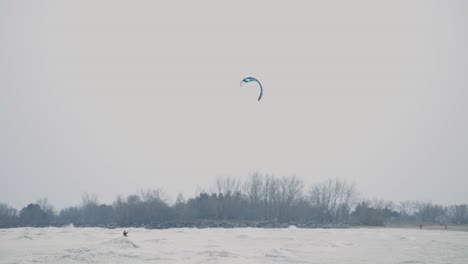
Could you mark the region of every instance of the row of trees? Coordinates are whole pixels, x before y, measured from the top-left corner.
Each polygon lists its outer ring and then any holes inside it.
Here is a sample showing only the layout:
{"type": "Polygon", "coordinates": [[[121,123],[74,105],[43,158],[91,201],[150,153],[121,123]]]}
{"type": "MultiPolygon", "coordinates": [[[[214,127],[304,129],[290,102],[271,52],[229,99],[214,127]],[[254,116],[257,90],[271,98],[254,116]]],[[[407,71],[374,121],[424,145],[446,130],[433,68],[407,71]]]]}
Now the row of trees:
{"type": "Polygon", "coordinates": [[[221,177],[217,179],[215,185],[210,192],[201,191],[194,197],[187,200],[180,194],[174,204],[170,205],[161,190],[145,191],[125,197],[120,196],[110,205],[100,204],[96,196],[88,194],[82,196],[82,205],[64,208],[57,213],[45,198],[23,208],[19,211],[7,205],[0,203],[0,227],[33,226],[59,226],[71,224],[78,226],[135,226],[158,227],[187,226],[202,221],[261,223],[289,223],[321,225],[325,224],[382,225],[389,222],[418,224],[423,223],[454,224],[468,224],[468,205],[441,206],[427,202],[402,202],[398,204],[382,200],[367,200],[359,199],[354,185],[339,179],[332,179],[313,185],[305,192],[303,180],[297,177],[278,177],[255,173],[245,181],[230,177],[221,177]]]}

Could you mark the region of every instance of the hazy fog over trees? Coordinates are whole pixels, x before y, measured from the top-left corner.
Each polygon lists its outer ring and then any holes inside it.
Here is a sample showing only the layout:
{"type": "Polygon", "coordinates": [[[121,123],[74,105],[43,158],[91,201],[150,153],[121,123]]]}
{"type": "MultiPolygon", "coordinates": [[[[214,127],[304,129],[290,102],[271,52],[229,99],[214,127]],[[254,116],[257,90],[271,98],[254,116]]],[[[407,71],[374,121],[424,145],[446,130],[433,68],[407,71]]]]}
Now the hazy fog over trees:
{"type": "Polygon", "coordinates": [[[205,226],[212,222],[217,226],[239,225],[244,226],[274,227],[286,224],[295,224],[299,226],[312,227],[331,225],[357,225],[380,226],[390,223],[421,224],[468,224],[468,204],[444,206],[430,202],[402,201],[397,203],[378,199],[366,199],[363,195],[359,195],[355,185],[342,179],[331,179],[305,187],[302,179],[295,176],[281,177],[254,173],[244,180],[233,177],[221,177],[217,178],[211,192],[200,191],[195,197],[185,198],[182,194],[178,195],[175,203],[170,203],[161,189],[141,191],[126,197],[118,196],[113,203],[109,205],[100,203],[96,194],[83,194],[81,204],[56,211],[45,197],[18,210],[0,202],[0,227],[31,226],[35,227],[72,225],[79,226],[99,226],[103,227],[140,226],[151,228],[161,228],[189,226],[205,226]]]}

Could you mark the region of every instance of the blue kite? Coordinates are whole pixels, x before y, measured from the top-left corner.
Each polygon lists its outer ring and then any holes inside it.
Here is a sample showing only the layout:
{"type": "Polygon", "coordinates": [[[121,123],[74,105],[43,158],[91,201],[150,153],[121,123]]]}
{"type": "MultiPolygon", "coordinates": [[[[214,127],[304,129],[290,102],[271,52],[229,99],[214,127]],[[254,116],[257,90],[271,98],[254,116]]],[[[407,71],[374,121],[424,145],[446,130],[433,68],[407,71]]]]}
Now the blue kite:
{"type": "Polygon", "coordinates": [[[248,77],[244,78],[240,83],[240,85],[241,87],[244,81],[246,83],[251,82],[257,82],[259,84],[260,90],[260,94],[258,98],[258,102],[262,97],[263,93],[263,88],[261,84],[256,78],[252,77],[248,77]]]}

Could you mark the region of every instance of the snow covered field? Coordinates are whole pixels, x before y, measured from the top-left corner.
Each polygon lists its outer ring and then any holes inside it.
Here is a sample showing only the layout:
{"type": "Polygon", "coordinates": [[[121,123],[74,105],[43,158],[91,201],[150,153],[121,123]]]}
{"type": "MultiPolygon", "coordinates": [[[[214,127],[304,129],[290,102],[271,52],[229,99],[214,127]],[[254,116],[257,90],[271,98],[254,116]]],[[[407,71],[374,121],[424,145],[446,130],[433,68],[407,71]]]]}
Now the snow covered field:
{"type": "Polygon", "coordinates": [[[250,228],[228,229],[174,229],[162,230],[130,229],[129,237],[122,237],[123,229],[81,228],[67,227],[65,228],[30,228],[0,229],[0,263],[214,263],[426,263],[468,263],[468,232],[436,230],[400,229],[395,228],[361,229],[299,229],[295,228],[279,229],[262,229],[250,228]]]}

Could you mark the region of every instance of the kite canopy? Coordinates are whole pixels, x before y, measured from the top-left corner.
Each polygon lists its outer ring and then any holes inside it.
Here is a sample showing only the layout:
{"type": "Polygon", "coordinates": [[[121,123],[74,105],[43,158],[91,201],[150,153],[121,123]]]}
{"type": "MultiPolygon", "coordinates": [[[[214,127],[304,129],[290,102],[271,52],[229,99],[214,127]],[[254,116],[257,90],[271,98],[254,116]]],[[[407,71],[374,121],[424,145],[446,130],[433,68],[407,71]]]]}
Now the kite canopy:
{"type": "Polygon", "coordinates": [[[252,77],[248,77],[244,78],[241,82],[240,85],[241,87],[244,81],[246,83],[251,82],[255,82],[259,84],[260,90],[260,94],[258,98],[258,102],[262,97],[263,93],[263,88],[261,84],[256,78],[252,77]]]}

